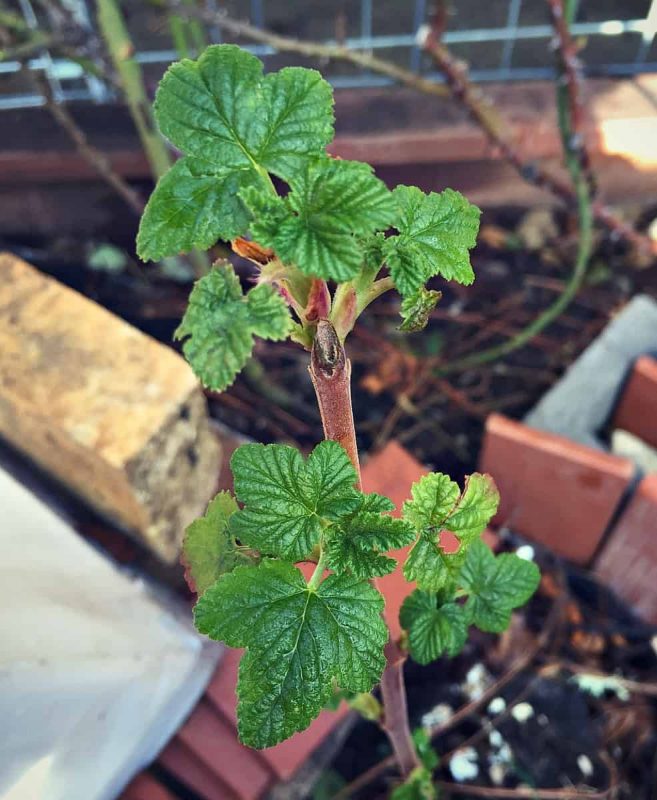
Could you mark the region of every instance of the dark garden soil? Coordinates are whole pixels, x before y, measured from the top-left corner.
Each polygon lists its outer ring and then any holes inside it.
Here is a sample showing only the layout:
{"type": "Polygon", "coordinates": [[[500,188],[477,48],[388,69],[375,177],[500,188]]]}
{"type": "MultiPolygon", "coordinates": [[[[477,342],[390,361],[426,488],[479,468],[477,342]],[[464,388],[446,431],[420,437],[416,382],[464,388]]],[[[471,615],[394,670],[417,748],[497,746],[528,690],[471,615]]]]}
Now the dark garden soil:
{"type": "MultiPolygon", "coordinates": [[[[506,797],[504,790],[531,787],[559,789],[589,786],[597,790],[590,797],[657,799],[657,632],[642,624],[583,573],[573,571],[548,556],[540,555],[544,576],[541,590],[505,636],[474,636],[461,657],[425,668],[408,664],[409,699],[414,725],[432,711],[433,724],[443,728],[435,743],[443,759],[436,775],[444,783],[441,797],[506,797]],[[577,687],[572,678],[581,671],[623,676],[597,698],[577,687]],[[459,770],[485,793],[466,795],[453,786],[459,770]],[[477,689],[463,685],[466,674],[495,689],[477,703],[477,689]],[[527,663],[518,671],[517,658],[524,654],[527,663]],[[466,705],[473,713],[452,715],[466,705]]],[[[565,314],[530,344],[493,363],[440,377],[436,372],[452,361],[509,339],[551,303],[563,289],[577,244],[573,221],[568,215],[507,210],[484,214],[480,241],[473,258],[477,281],[468,288],[435,285],[445,293],[425,332],[408,336],[398,332],[398,299],[383,297],[368,310],[347,343],[354,374],[354,409],[360,445],[364,454],[395,437],[420,461],[459,479],[476,467],[483,423],[492,410],[520,419],[625,303],[638,291],[657,297],[657,271],[608,238],[598,238],[587,283],[565,314]]],[[[174,281],[153,267],[140,267],[129,257],[124,265],[89,268],[90,242],[13,240],[2,245],[168,344],[185,307],[191,280],[174,281]]],[[[308,355],[295,345],[258,342],[254,360],[227,393],[208,396],[212,416],[241,433],[260,441],[288,441],[309,450],[322,434],[307,369],[308,355]]],[[[316,798],[332,796],[389,753],[385,740],[370,723],[358,723],[329,771],[324,774],[316,798]]],[[[382,771],[353,797],[384,798],[394,781],[394,771],[382,771]]],[[[114,243],[129,252],[134,231],[122,231],[114,243]]],[[[635,219],[643,229],[657,214],[649,208],[635,219]]],[[[235,261],[246,285],[252,272],[248,263],[235,261]]],[[[546,795],[555,799],[576,796],[565,793],[546,795]]]]}
{"type": "MultiPolygon", "coordinates": [[[[433,743],[441,759],[435,775],[441,790],[440,799],[481,797],[624,798],[631,800],[654,800],[657,785],[657,631],[636,620],[628,610],[586,574],[570,570],[543,553],[538,556],[544,579],[536,596],[503,636],[472,635],[461,657],[421,667],[409,661],[406,670],[410,711],[414,726],[430,723],[435,733],[433,743]],[[588,673],[613,675],[617,680],[585,690],[588,673]],[[463,790],[462,781],[479,788],[477,795],[463,790]]],[[[397,781],[393,767],[376,768],[390,753],[386,739],[368,722],[358,722],[329,770],[321,777],[319,797],[386,798],[397,781]]]]}

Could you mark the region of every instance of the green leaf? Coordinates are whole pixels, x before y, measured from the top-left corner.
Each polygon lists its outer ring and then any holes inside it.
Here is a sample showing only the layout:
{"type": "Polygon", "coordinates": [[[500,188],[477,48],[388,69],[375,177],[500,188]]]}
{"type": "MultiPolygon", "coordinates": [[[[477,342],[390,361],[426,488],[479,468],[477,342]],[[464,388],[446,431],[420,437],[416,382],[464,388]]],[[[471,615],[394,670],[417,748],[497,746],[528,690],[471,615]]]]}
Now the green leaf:
{"type": "Polygon", "coordinates": [[[364,269],[372,273],[373,279],[385,262],[384,245],[386,238],[384,232],[377,232],[362,239],[360,244],[362,253],[364,269]]]}
{"type": "Polygon", "coordinates": [[[248,225],[249,215],[238,195],[238,190],[256,182],[260,184],[259,192],[263,191],[261,180],[257,174],[248,172],[240,175],[228,172],[219,175],[208,174],[206,163],[187,157],[179,160],[162,176],[150,198],[140,222],[137,240],[137,252],[142,260],[159,260],[165,256],[188,252],[195,248],[208,249],[220,239],[229,240],[243,232],[248,225]]]}
{"type": "Polygon", "coordinates": [[[238,728],[241,740],[251,747],[260,748],[272,746],[309,725],[332,695],[335,681],[340,688],[357,692],[368,692],[378,682],[385,664],[383,649],[389,635],[382,619],[383,598],[371,585],[348,576],[330,576],[315,590],[309,588],[299,570],[286,562],[266,560],[256,567],[239,567],[221,578],[208,589],[195,607],[195,622],[199,631],[232,647],[248,648],[240,663],[238,687],[238,728]]]}
{"type": "Polygon", "coordinates": [[[376,493],[362,494],[362,504],[359,509],[359,512],[373,512],[382,513],[395,510],[395,504],[387,497],[376,493]]]}
{"type": "Polygon", "coordinates": [[[428,323],[430,314],[434,310],[442,295],[441,291],[428,290],[423,287],[416,292],[402,299],[400,310],[400,314],[403,320],[398,330],[405,332],[416,332],[424,329],[428,323]]]}
{"type": "Polygon", "coordinates": [[[432,771],[439,765],[439,758],[431,743],[431,738],[426,729],[422,727],[418,727],[413,730],[412,735],[416,750],[418,756],[423,765],[427,770],[432,771]]]}
{"type": "Polygon", "coordinates": [[[244,189],[240,194],[241,199],[248,210],[250,218],[249,230],[254,240],[265,247],[268,241],[273,241],[281,225],[289,216],[288,208],[283,198],[263,191],[258,186],[251,186],[244,189]]]}
{"type": "Polygon", "coordinates": [[[419,536],[404,565],[404,574],[408,580],[415,580],[421,589],[438,591],[454,583],[463,565],[467,549],[472,541],[482,533],[490,519],[496,511],[500,496],[490,475],[475,473],[467,478],[464,491],[459,498],[459,486],[444,473],[432,473],[422,478],[411,488],[411,500],[404,502],[403,517],[413,525],[419,536]],[[439,535],[442,530],[452,531],[459,539],[460,547],[456,553],[445,553],[439,543],[439,535]]]}
{"type": "Polygon", "coordinates": [[[196,283],[191,293],[188,308],[173,338],[184,340],[183,349],[186,358],[203,384],[213,390],[222,391],[230,385],[251,356],[254,335],[274,340],[283,340],[291,330],[292,321],[286,304],[273,288],[264,284],[254,288],[245,296],[232,266],[226,263],[215,268],[196,283]]]}
{"type": "Polygon", "coordinates": [[[249,217],[238,195],[239,190],[257,184],[261,191],[272,191],[268,172],[287,180],[309,161],[321,154],[333,137],[333,101],[331,86],[314,70],[290,67],[263,77],[262,63],[254,56],[234,45],[217,45],[207,48],[197,61],[186,59],[171,65],[161,82],[155,98],[155,115],[161,131],[186,156],[161,178],[147,207],[139,232],[138,249],[140,257],[155,259],[197,247],[207,248],[218,239],[230,239],[246,231],[249,217]]]}
{"type": "Polygon", "coordinates": [[[185,574],[191,589],[200,596],[223,574],[230,571],[237,566],[251,563],[252,559],[237,548],[235,540],[228,532],[228,519],[239,507],[229,492],[222,491],[208,505],[205,515],[197,519],[187,527],[183,543],[182,560],[186,570],[185,574]]]}
{"type": "Polygon", "coordinates": [[[256,219],[252,227],[253,234],[260,244],[272,248],[285,264],[293,264],[306,274],[343,282],[353,277],[359,270],[363,260],[362,246],[358,237],[388,227],[394,216],[392,195],[384,184],[375,177],[371,167],[363,163],[322,158],[313,162],[290,179],[291,191],[284,201],[286,214],[281,203],[260,201],[254,192],[247,192],[242,196],[256,219]]]}
{"type": "Polygon", "coordinates": [[[344,449],[335,441],[324,441],[315,448],[305,463],[300,453],[292,447],[277,445],[247,444],[237,449],[230,460],[234,477],[236,497],[246,506],[231,518],[231,531],[242,542],[267,555],[276,555],[294,561],[306,558],[319,541],[326,522],[355,512],[361,505],[361,495],[353,488],[356,481],[356,473],[344,449]]]}
{"type": "Polygon", "coordinates": [[[403,517],[409,520],[418,531],[431,527],[439,529],[456,504],[460,494],[459,486],[444,473],[431,473],[424,476],[411,487],[411,500],[405,502],[403,506],[403,517]]]}
{"type": "Polygon", "coordinates": [[[254,56],[235,45],[216,45],[207,48],[196,62],[186,59],[171,65],[160,84],[155,99],[155,114],[162,133],[180,150],[205,162],[221,172],[271,172],[287,181],[309,159],[321,153],[333,137],[332,87],[314,70],[287,68],[263,77],[263,64],[254,56]]]}
{"type": "Polygon", "coordinates": [[[467,619],[463,608],[455,603],[439,604],[439,598],[434,594],[416,590],[405,599],[400,612],[400,621],[403,628],[407,630],[410,654],[417,663],[425,665],[445,654],[452,657],[461,652],[467,638],[467,619]]]}
{"type": "Polygon", "coordinates": [[[465,606],[465,611],[469,621],[484,631],[496,633],[503,632],[508,627],[512,610],[524,604],[530,598],[537,588],[540,578],[538,567],[532,562],[524,560],[513,554],[501,554],[496,557],[483,541],[476,541],[470,546],[460,577],[460,583],[469,596],[465,606]]]}
{"type": "Polygon", "coordinates": [[[387,238],[384,244],[384,251],[390,271],[396,286],[403,295],[413,294],[431,277],[435,275],[464,284],[471,284],[474,279],[468,251],[475,245],[479,224],[480,209],[470,204],[459,192],[448,189],[440,193],[424,194],[419,188],[401,185],[393,193],[399,208],[399,217],[395,225],[400,235],[387,238]]]}
{"type": "Polygon", "coordinates": [[[457,553],[445,553],[437,542],[437,534],[426,534],[422,533],[419,537],[409,554],[404,564],[403,573],[407,580],[416,582],[419,588],[431,591],[438,591],[451,587],[455,584],[465,560],[466,549],[462,546],[457,553]]]}
{"type": "Polygon", "coordinates": [[[411,543],[414,538],[414,532],[411,526],[402,520],[380,514],[361,510],[356,514],[331,527],[327,535],[326,550],[328,557],[327,566],[338,574],[349,572],[359,578],[379,577],[392,572],[396,566],[396,559],[382,555],[389,550],[400,548],[411,543]]]}
{"type": "Polygon", "coordinates": [[[473,539],[480,535],[496,512],[499,504],[499,493],[491,476],[487,474],[474,473],[466,478],[464,491],[457,505],[444,522],[444,527],[455,534],[461,541],[473,539]]]}
{"type": "Polygon", "coordinates": [[[419,766],[412,770],[405,782],[394,788],[390,795],[390,800],[436,800],[437,796],[436,788],[433,783],[431,771],[424,766],[419,766]]]}

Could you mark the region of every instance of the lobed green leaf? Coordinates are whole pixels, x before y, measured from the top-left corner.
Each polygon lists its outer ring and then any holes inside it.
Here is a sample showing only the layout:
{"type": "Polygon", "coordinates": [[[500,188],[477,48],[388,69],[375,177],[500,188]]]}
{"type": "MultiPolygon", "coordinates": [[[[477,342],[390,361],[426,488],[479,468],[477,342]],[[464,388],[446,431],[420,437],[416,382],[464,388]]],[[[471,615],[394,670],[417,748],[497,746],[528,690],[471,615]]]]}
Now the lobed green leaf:
{"type": "Polygon", "coordinates": [[[228,523],[230,516],[238,510],[237,504],[229,492],[221,491],[209,504],[205,514],[190,524],[186,529],[182,551],[182,560],[186,570],[186,578],[191,589],[200,596],[224,573],[229,572],[237,566],[251,563],[253,559],[238,548],[234,539],[228,532],[228,523]]]}
{"type": "Polygon", "coordinates": [[[140,223],[137,239],[137,251],[141,259],[155,261],[167,256],[188,252],[194,248],[207,249],[220,239],[229,240],[243,232],[248,225],[249,215],[238,195],[239,190],[260,183],[257,193],[262,193],[261,178],[250,171],[243,174],[228,172],[219,175],[208,174],[206,164],[191,157],[185,157],[176,162],[160,179],[148,202],[140,223]]]}
{"type": "Polygon", "coordinates": [[[464,492],[459,496],[459,486],[444,473],[431,473],[412,486],[410,500],[405,502],[403,508],[403,517],[409,521],[418,533],[418,538],[404,565],[404,574],[406,578],[417,582],[419,588],[431,591],[438,591],[454,584],[464,563],[468,547],[483,531],[497,509],[499,496],[491,477],[487,475],[476,473],[467,478],[464,492]],[[439,537],[441,530],[449,530],[456,535],[460,542],[459,551],[447,554],[440,545],[439,537]]]}
{"type": "Polygon", "coordinates": [[[286,339],[291,329],[292,321],[285,302],[272,287],[264,284],[253,288],[245,297],[232,265],[225,263],[214,268],[196,283],[191,293],[188,308],[174,335],[176,339],[183,340],[183,353],[202,383],[213,390],[222,391],[230,385],[251,356],[254,335],[274,340],[286,339]]]}
{"type": "Polygon", "coordinates": [[[414,660],[425,665],[445,654],[452,657],[461,652],[467,638],[467,618],[463,608],[456,603],[450,602],[441,604],[436,594],[416,590],[406,598],[400,611],[400,622],[403,628],[407,630],[410,653],[414,660]]]}
{"type": "Polygon", "coordinates": [[[475,473],[466,478],[464,492],[455,508],[444,521],[444,527],[455,534],[461,541],[470,540],[480,535],[497,510],[500,498],[499,493],[491,476],[487,474],[475,473]]]}
{"type": "Polygon", "coordinates": [[[344,690],[367,693],[379,680],[385,663],[383,648],[387,639],[387,629],[381,617],[383,598],[371,585],[348,576],[329,576],[316,591],[308,587],[300,571],[292,565],[281,561],[265,560],[255,567],[240,567],[221,578],[207,590],[195,607],[195,619],[198,630],[231,646],[248,648],[240,663],[238,687],[238,727],[241,741],[255,748],[269,747],[307,727],[330,699],[336,684],[344,690]]]}
{"type": "Polygon", "coordinates": [[[237,449],[231,459],[236,496],[245,506],[231,518],[231,532],[242,542],[267,555],[273,555],[292,560],[300,560],[308,556],[319,541],[326,520],[334,520],[357,511],[361,504],[361,495],[353,488],[356,481],[356,473],[344,449],[335,441],[323,441],[315,448],[305,463],[296,448],[280,445],[247,444],[237,449]]]}
{"type": "Polygon", "coordinates": [[[469,596],[464,609],[469,621],[484,631],[496,633],[504,631],[509,625],[512,610],[526,603],[538,586],[540,578],[538,567],[533,562],[524,560],[513,554],[507,553],[495,556],[487,545],[482,541],[476,541],[470,546],[460,577],[460,583],[469,596]]]}
{"type": "Polygon", "coordinates": [[[230,239],[247,231],[249,216],[239,196],[239,191],[258,184],[260,192],[272,190],[268,172],[287,180],[302,169],[307,162],[322,154],[333,136],[333,101],[331,86],[314,70],[290,67],[263,77],[263,65],[256,57],[234,45],[216,45],[207,48],[196,62],[185,58],[169,67],[159,86],[155,101],[155,116],[162,133],[187,156],[160,179],[141,222],[138,240],[138,253],[142,259],[154,259],[188,250],[194,247],[207,248],[219,238],[230,239]]]}
{"type": "Polygon", "coordinates": [[[388,227],[394,216],[394,205],[391,194],[385,185],[375,177],[369,165],[357,162],[320,158],[310,163],[290,179],[291,191],[284,201],[261,200],[254,191],[245,192],[243,196],[254,218],[252,233],[260,244],[272,248],[285,264],[293,264],[306,274],[345,282],[357,273],[363,261],[362,247],[358,237],[388,227]]]}
{"type": "Polygon", "coordinates": [[[435,275],[464,284],[472,284],[474,277],[468,251],[475,245],[479,224],[480,211],[458,192],[448,189],[440,193],[425,194],[416,187],[400,185],[393,192],[399,211],[398,221],[394,224],[400,234],[386,238],[383,248],[387,263],[396,286],[403,295],[410,295],[418,291],[429,278],[435,275]]]}
{"type": "Polygon", "coordinates": [[[410,581],[415,581],[419,587],[425,590],[437,592],[454,586],[462,568],[465,560],[466,549],[462,547],[456,553],[446,553],[438,542],[437,533],[421,533],[406,559],[403,569],[404,576],[410,581]]]}
{"type": "MultiPolygon", "coordinates": [[[[393,571],[397,565],[395,559],[384,555],[388,550],[401,548],[413,541],[415,532],[407,522],[378,513],[361,510],[358,513],[334,525],[328,530],[326,548],[328,559],[327,566],[339,574],[349,572],[359,578],[380,577],[393,571]]],[[[363,505],[371,505],[371,501],[367,502],[363,505]]]]}

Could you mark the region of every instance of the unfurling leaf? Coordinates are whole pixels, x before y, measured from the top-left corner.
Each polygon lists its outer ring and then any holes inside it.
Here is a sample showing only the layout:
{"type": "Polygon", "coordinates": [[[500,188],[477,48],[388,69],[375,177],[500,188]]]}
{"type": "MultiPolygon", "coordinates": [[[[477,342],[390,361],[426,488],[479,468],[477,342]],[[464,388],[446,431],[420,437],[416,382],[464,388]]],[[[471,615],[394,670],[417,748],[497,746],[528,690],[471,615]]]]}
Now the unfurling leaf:
{"type": "Polygon", "coordinates": [[[475,245],[479,224],[480,210],[472,205],[458,192],[448,189],[440,193],[424,194],[418,187],[397,186],[393,193],[399,208],[398,220],[393,224],[400,234],[386,238],[383,248],[387,263],[396,286],[404,296],[416,293],[428,279],[435,275],[464,284],[471,284],[474,279],[468,251],[475,245]]]}
{"type": "Polygon", "coordinates": [[[466,615],[462,607],[452,602],[440,603],[439,597],[435,594],[417,590],[406,598],[400,612],[400,622],[403,628],[407,630],[410,653],[414,660],[421,664],[428,664],[444,654],[453,657],[461,651],[466,641],[468,625],[466,615]]]}
{"type": "Polygon", "coordinates": [[[459,486],[443,473],[433,473],[424,477],[411,488],[411,500],[404,502],[403,515],[413,526],[419,535],[404,565],[404,573],[407,579],[416,581],[420,590],[439,591],[454,584],[464,563],[468,547],[483,531],[497,509],[499,495],[490,475],[475,473],[467,478],[465,489],[459,497],[459,486]],[[439,538],[441,530],[450,530],[459,540],[459,550],[454,553],[446,553],[441,546],[439,538]]]}
{"type": "MultiPolygon", "coordinates": [[[[326,547],[328,556],[327,566],[339,574],[349,572],[359,578],[379,577],[394,571],[397,561],[384,555],[388,550],[401,548],[411,543],[415,535],[411,526],[404,521],[377,512],[364,510],[362,506],[357,513],[342,520],[330,528],[326,547]]],[[[380,496],[374,495],[375,500],[365,497],[363,505],[366,509],[376,504],[380,496]]]]}
{"type": "Polygon", "coordinates": [[[196,247],[206,248],[219,238],[228,240],[247,231],[248,216],[238,194],[240,189],[257,184],[263,192],[271,188],[268,172],[288,180],[310,160],[320,155],[333,136],[333,101],[331,86],[314,70],[291,67],[263,76],[263,64],[254,56],[234,45],[210,46],[196,61],[185,59],[171,65],[160,84],[155,99],[155,115],[161,131],[186,157],[163,176],[151,198],[140,228],[138,251],[141,259],[155,259],[196,247]]]}
{"type": "Polygon", "coordinates": [[[273,340],[286,339],[291,329],[292,321],[286,304],[273,288],[265,284],[258,285],[245,295],[231,265],[227,263],[215,268],[196,283],[191,293],[188,308],[174,335],[176,339],[184,340],[183,349],[186,358],[203,384],[212,390],[222,391],[230,385],[251,356],[254,335],[273,340]]]}
{"type": "Polygon", "coordinates": [[[533,562],[524,560],[513,554],[506,553],[496,556],[483,541],[475,541],[469,549],[460,577],[460,583],[469,596],[465,606],[468,622],[487,632],[500,633],[508,627],[512,610],[526,603],[535,591],[541,578],[538,568],[533,562]]]}
{"type": "Polygon", "coordinates": [[[260,244],[272,248],[283,263],[294,265],[306,274],[345,282],[357,273],[363,261],[362,248],[359,237],[388,227],[394,216],[394,205],[392,195],[385,185],[374,176],[372,168],[364,163],[332,159],[325,157],[311,162],[289,180],[291,190],[286,198],[262,198],[256,189],[245,191],[242,197],[255,218],[251,228],[253,236],[260,244]]]}
{"type": "Polygon", "coordinates": [[[238,568],[222,577],[207,590],[195,607],[195,619],[198,630],[231,646],[248,648],[240,663],[238,687],[238,727],[241,741],[257,749],[272,746],[309,725],[332,695],[335,681],[340,688],[357,692],[369,692],[379,680],[385,663],[383,650],[388,634],[382,618],[383,598],[373,587],[352,577],[331,575],[314,590],[307,585],[300,571],[291,564],[265,559],[259,566],[238,568]]]}
{"type": "Polygon", "coordinates": [[[205,514],[190,524],[186,530],[182,550],[182,560],[186,568],[186,577],[191,589],[200,596],[224,573],[229,572],[237,566],[251,563],[252,559],[237,547],[235,540],[228,532],[228,522],[230,517],[239,507],[229,492],[221,491],[209,504],[205,514]]]}
{"type": "Polygon", "coordinates": [[[423,287],[416,292],[402,299],[400,310],[400,314],[403,320],[398,330],[405,332],[416,332],[424,329],[428,323],[429,317],[439,301],[442,295],[441,291],[428,290],[423,287]]]}
{"type": "Polygon", "coordinates": [[[266,555],[273,555],[292,560],[300,560],[309,555],[318,542],[326,522],[354,513],[361,505],[362,495],[353,488],[356,481],[356,473],[344,449],[335,441],[324,441],[317,446],[305,462],[297,449],[281,445],[246,444],[237,449],[231,459],[237,499],[246,506],[231,518],[231,531],[241,542],[254,548],[266,555]]]}

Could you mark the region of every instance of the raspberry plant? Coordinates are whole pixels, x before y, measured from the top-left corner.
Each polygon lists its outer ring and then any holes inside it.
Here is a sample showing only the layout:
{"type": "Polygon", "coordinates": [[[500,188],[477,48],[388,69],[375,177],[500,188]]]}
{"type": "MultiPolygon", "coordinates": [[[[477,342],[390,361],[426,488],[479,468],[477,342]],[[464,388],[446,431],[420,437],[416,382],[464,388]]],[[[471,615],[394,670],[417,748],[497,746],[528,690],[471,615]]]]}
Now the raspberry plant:
{"type": "Polygon", "coordinates": [[[479,210],[454,190],[426,194],[415,187],[401,185],[390,191],[367,164],[330,158],[325,149],[333,137],[333,90],[314,69],[288,68],[264,76],[261,61],[234,45],[211,46],[197,59],[173,63],[161,81],[154,105],[160,131],[184,154],[159,181],[144,212],[138,236],[138,252],[145,261],[208,247],[224,239],[256,266],[256,284],[245,293],[229,262],[220,262],[196,284],[176,336],[183,341],[183,352],[203,384],[216,392],[226,389],[251,357],[255,337],[295,341],[311,352],[310,369],[326,436],[306,458],[290,446],[249,444],[236,449],[231,461],[236,498],[222,491],[186,533],[184,556],[188,578],[199,595],[194,614],[198,631],[244,651],[238,674],[238,724],[241,741],[255,748],[269,747],[304,729],[336,697],[344,697],[385,729],[406,783],[399,789],[411,797],[431,796],[432,755],[424,738],[410,735],[401,669],[407,654],[422,664],[461,652],[471,624],[490,633],[506,629],[513,609],[526,602],[539,583],[537,566],[510,554],[495,556],[480,537],[498,506],[498,494],[490,475],[471,474],[463,490],[445,474],[432,473],[414,485],[398,519],[389,498],[362,492],[350,394],[350,366],[343,344],[359,315],[375,298],[394,288],[401,294],[401,330],[422,330],[441,293],[424,286],[433,275],[468,285],[475,279],[469,256],[478,232],[479,210]],[[375,579],[394,570],[400,557],[410,590],[401,612],[402,642],[391,641],[382,614],[385,605],[375,579]],[[447,552],[440,543],[442,531],[451,531],[459,541],[457,552],[447,552]],[[382,707],[369,693],[381,685],[382,707]]]}

